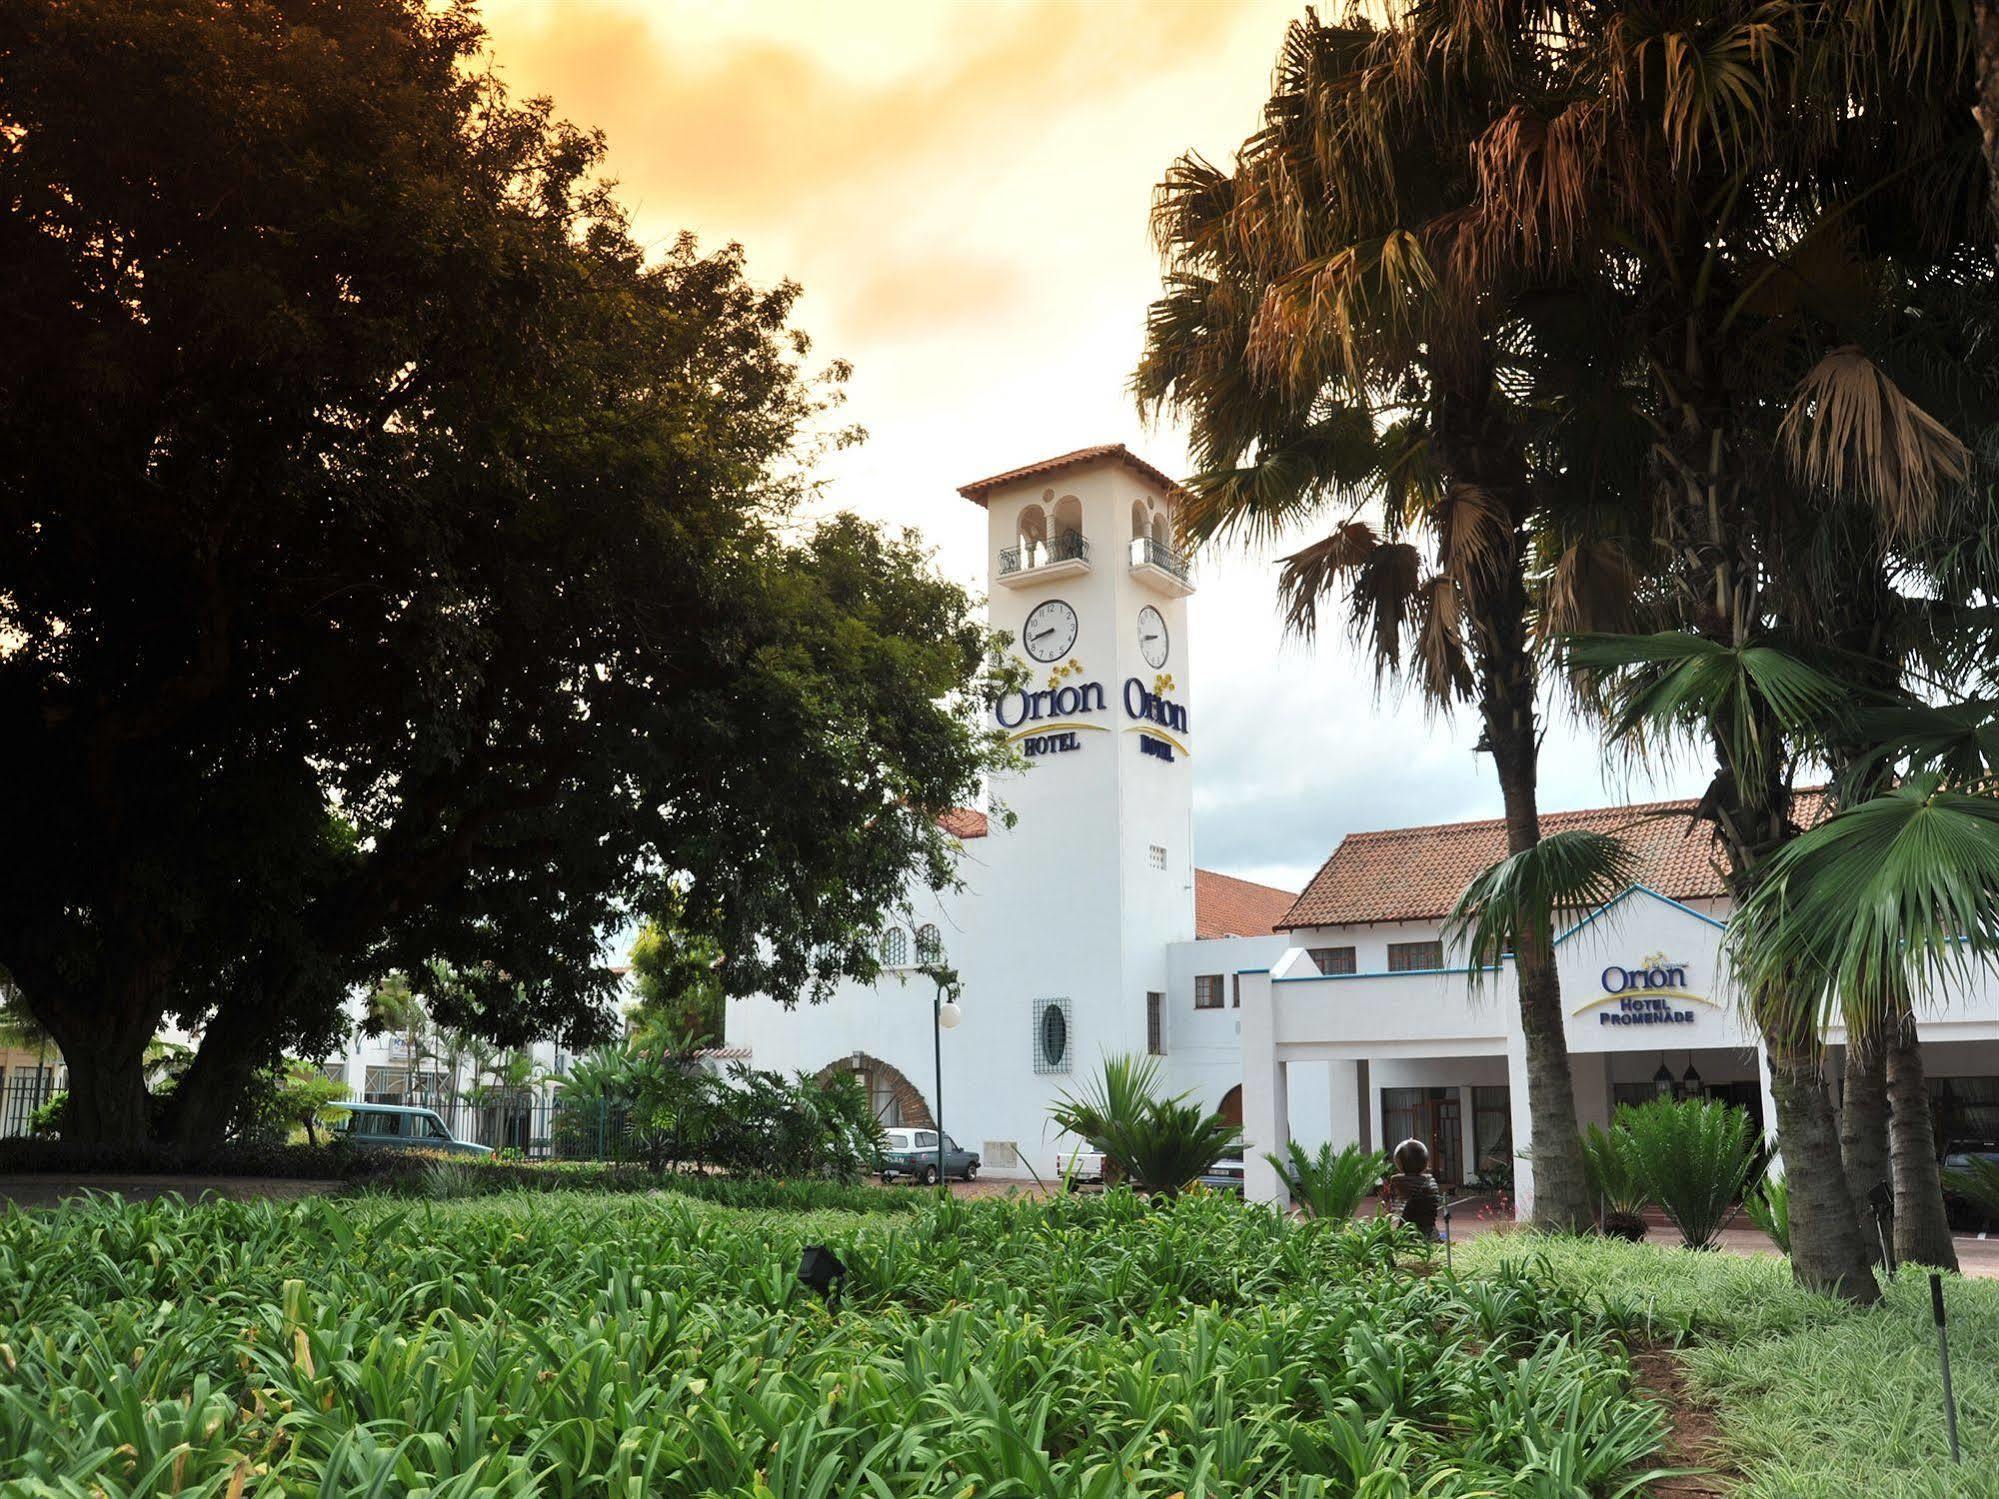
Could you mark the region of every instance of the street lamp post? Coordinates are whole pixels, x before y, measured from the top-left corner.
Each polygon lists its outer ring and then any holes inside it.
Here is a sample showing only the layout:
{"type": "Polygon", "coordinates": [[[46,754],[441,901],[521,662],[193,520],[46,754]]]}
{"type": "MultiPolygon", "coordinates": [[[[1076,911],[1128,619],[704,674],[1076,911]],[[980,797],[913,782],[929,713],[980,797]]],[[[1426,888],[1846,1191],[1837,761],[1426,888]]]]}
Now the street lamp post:
{"type": "Polygon", "coordinates": [[[925,969],[936,985],[933,1001],[933,1043],[935,1078],[937,1153],[937,1167],[940,1190],[948,1193],[949,1187],[946,1154],[946,1137],[942,1101],[941,1036],[942,1029],[955,1029],[962,1019],[962,1010],[957,1001],[959,986],[955,972],[941,965],[925,969]]]}

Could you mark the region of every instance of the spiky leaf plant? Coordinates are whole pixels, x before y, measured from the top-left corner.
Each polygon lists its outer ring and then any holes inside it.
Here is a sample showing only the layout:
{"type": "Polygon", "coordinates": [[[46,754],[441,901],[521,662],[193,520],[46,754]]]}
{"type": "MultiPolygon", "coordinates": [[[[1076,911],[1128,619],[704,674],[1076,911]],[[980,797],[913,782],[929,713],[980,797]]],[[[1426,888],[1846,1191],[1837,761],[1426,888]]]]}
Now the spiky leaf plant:
{"type": "Polygon", "coordinates": [[[1647,1230],[1642,1212],[1651,1198],[1630,1131],[1615,1124],[1609,1131],[1593,1123],[1583,1131],[1582,1143],[1591,1189],[1600,1204],[1601,1225],[1605,1233],[1635,1242],[1644,1238],[1647,1230]]]}
{"type": "Polygon", "coordinates": [[[1362,1200],[1379,1186],[1390,1165],[1385,1154],[1350,1144],[1336,1152],[1330,1142],[1322,1143],[1316,1154],[1308,1153],[1300,1142],[1291,1140],[1283,1157],[1266,1152],[1264,1157],[1280,1175],[1291,1195],[1313,1219],[1344,1220],[1352,1217],[1362,1200]]]}
{"type": "Polygon", "coordinates": [[[1185,1189],[1239,1142],[1239,1129],[1191,1100],[1190,1094],[1161,1098],[1159,1059],[1148,1056],[1123,1055],[1106,1058],[1099,1074],[1077,1095],[1065,1093],[1050,1112],[1057,1126],[1086,1140],[1107,1157],[1107,1166],[1142,1191],[1170,1195],[1185,1189]]]}
{"type": "Polygon", "coordinates": [[[1689,1248],[1711,1248],[1740,1198],[1753,1166],[1751,1147],[1753,1125],[1746,1112],[1719,1100],[1677,1100],[1661,1098],[1618,1109],[1612,1128],[1628,1133],[1632,1154],[1649,1196],[1666,1212],[1689,1248]]]}

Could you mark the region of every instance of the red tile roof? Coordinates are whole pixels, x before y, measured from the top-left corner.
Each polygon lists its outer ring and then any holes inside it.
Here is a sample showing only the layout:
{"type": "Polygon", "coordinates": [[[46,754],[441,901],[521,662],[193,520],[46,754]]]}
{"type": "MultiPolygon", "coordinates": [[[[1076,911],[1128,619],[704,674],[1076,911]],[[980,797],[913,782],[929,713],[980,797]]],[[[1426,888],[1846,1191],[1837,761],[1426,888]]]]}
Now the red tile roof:
{"type": "Polygon", "coordinates": [[[970,808],[953,808],[939,817],[939,824],[946,833],[962,840],[981,838],[988,836],[989,821],[986,813],[970,808]]]}
{"type": "Polygon", "coordinates": [[[1297,899],[1295,893],[1198,868],[1194,871],[1196,935],[1198,939],[1271,935],[1278,921],[1297,899]]]}
{"type": "Polygon", "coordinates": [[[1012,483],[1054,473],[1067,468],[1106,458],[1120,461],[1166,493],[1178,492],[1178,483],[1163,472],[1132,453],[1122,443],[1110,443],[1080,449],[969,483],[958,489],[960,495],[984,506],[992,490],[1012,483]]]}
{"type": "MultiPolygon", "coordinates": [[[[1506,855],[1504,819],[1490,820],[1357,833],[1346,836],[1291,908],[1275,923],[1279,929],[1381,922],[1438,920],[1446,916],[1474,875],[1506,855]]],[[[1618,834],[1631,846],[1636,862],[1636,881],[1678,901],[1725,896],[1720,853],[1714,848],[1709,824],[1693,822],[1694,799],[1541,814],[1543,835],[1579,827],[1618,834]]],[[[1822,797],[1815,791],[1799,791],[1794,816],[1807,823],[1817,819],[1822,797]]]]}

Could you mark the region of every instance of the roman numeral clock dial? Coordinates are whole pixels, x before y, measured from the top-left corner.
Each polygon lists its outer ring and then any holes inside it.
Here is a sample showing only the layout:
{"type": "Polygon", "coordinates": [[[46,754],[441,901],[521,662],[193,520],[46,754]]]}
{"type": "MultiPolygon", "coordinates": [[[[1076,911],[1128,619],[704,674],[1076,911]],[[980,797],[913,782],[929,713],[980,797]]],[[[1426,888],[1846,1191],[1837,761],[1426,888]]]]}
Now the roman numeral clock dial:
{"type": "Polygon", "coordinates": [[[1053,662],[1067,657],[1074,647],[1078,634],[1078,618],[1074,609],[1062,600],[1048,600],[1038,605],[1028,614],[1023,628],[1022,641],[1029,655],[1038,662],[1053,662]]]}

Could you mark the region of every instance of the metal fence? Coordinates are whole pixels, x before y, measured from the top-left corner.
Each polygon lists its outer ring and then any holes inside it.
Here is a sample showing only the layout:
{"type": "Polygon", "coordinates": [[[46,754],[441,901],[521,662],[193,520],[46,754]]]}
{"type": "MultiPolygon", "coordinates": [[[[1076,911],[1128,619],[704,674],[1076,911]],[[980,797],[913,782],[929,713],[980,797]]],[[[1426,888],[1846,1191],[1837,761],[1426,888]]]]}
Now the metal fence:
{"type": "Polygon", "coordinates": [[[50,1101],[50,1097],[66,1088],[66,1071],[59,1067],[16,1067],[0,1081],[0,1138],[25,1136],[30,1133],[35,1113],[50,1101]]]}
{"type": "Polygon", "coordinates": [[[625,1104],[596,1098],[565,1100],[559,1091],[495,1097],[491,1094],[413,1096],[379,1100],[433,1109],[455,1138],[531,1159],[618,1161],[645,1159],[658,1152],[661,1143],[644,1137],[631,1124],[625,1104]]]}

